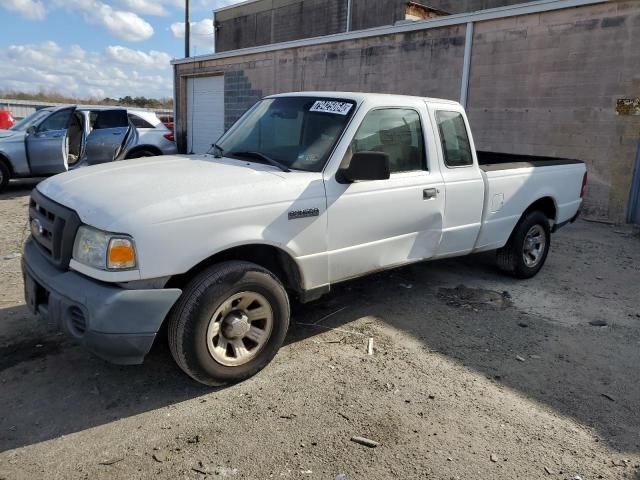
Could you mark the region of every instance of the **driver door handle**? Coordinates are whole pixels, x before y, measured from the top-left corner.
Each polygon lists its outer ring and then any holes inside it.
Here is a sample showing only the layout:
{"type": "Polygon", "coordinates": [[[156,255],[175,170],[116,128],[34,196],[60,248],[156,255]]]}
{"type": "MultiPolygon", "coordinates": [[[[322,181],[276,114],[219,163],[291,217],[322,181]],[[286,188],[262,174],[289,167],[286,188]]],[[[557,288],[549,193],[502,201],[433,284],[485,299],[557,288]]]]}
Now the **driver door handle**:
{"type": "Polygon", "coordinates": [[[436,198],[438,193],[438,189],[436,188],[427,188],[423,190],[423,200],[427,200],[436,198]]]}

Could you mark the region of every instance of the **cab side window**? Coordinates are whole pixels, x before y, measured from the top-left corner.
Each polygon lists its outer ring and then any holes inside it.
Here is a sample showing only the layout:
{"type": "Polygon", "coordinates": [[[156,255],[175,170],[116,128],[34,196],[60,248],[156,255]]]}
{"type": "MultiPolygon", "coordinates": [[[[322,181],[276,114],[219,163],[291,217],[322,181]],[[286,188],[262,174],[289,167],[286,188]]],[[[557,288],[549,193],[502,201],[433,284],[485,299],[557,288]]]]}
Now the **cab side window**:
{"type": "Polygon", "coordinates": [[[38,130],[39,132],[54,131],[64,130],[68,128],[70,121],[71,115],[74,111],[71,109],[66,109],[58,112],[53,113],[48,117],[39,125],[38,130]]]}
{"type": "Polygon", "coordinates": [[[389,157],[390,172],[394,173],[421,170],[426,170],[425,151],[423,136],[423,132],[419,115],[415,110],[398,108],[376,109],[368,113],[362,122],[351,144],[351,154],[363,151],[374,151],[386,153],[389,157]]]}
{"type": "Polygon", "coordinates": [[[464,120],[461,114],[457,112],[447,111],[436,111],[436,118],[444,156],[445,165],[448,167],[461,167],[473,165],[473,158],[468,135],[464,120]]]}

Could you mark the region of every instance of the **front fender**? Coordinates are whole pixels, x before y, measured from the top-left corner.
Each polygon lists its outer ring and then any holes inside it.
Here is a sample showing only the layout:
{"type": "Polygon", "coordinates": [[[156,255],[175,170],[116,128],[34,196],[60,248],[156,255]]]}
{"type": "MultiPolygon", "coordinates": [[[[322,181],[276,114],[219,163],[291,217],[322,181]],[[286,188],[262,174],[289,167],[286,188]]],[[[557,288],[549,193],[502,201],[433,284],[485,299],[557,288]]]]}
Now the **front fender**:
{"type": "Polygon", "coordinates": [[[27,176],[31,173],[24,149],[24,143],[21,150],[17,148],[7,149],[0,149],[0,160],[5,162],[8,166],[13,176],[19,177],[22,176],[27,176]]]}

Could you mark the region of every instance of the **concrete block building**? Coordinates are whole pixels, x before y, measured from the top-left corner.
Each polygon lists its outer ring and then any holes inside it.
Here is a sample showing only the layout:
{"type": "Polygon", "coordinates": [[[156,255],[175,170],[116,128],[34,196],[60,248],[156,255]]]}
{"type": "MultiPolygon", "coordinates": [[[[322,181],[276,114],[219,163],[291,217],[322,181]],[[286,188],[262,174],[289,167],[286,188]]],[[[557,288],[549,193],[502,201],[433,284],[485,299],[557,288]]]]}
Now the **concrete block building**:
{"type": "Polygon", "coordinates": [[[640,0],[433,0],[416,2],[403,0],[252,0],[214,11],[216,54],[174,60],[176,132],[180,149],[186,152],[203,152],[255,102],[266,95],[290,91],[313,90],[383,92],[449,98],[460,102],[467,108],[477,147],[487,151],[577,158],[586,161],[591,179],[586,191],[584,216],[595,220],[640,223],[640,0]]]}

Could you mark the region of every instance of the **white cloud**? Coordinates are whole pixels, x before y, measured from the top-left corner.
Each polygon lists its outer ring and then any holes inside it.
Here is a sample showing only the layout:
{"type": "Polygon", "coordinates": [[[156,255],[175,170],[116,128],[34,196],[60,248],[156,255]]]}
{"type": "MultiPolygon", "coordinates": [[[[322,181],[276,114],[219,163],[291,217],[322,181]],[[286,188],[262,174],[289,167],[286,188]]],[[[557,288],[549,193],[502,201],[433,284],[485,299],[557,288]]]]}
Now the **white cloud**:
{"type": "Polygon", "coordinates": [[[243,2],[244,0],[197,0],[196,3],[196,7],[213,10],[243,2]]]}
{"type": "MultiPolygon", "coordinates": [[[[213,20],[208,18],[197,22],[190,22],[191,38],[191,44],[208,50],[213,50],[214,46],[214,37],[213,20]]],[[[172,24],[170,28],[175,38],[185,38],[185,22],[178,22],[172,24]]]]}
{"type": "Polygon", "coordinates": [[[162,3],[157,0],[121,0],[120,2],[126,9],[139,14],[147,16],[166,16],[169,12],[162,3]]]}
{"type": "Polygon", "coordinates": [[[185,0],[160,0],[162,3],[168,6],[175,8],[184,9],[185,5],[185,0]]]}
{"type": "Polygon", "coordinates": [[[88,96],[91,98],[95,98],[99,99],[106,98],[105,91],[103,90],[104,89],[92,87],[88,89],[88,96]]]}
{"type": "Polygon", "coordinates": [[[131,65],[136,65],[156,69],[165,69],[169,66],[171,58],[167,53],[152,50],[148,53],[138,50],[136,50],[121,46],[108,46],[106,50],[106,55],[112,60],[119,63],[131,65]]]}
{"type": "Polygon", "coordinates": [[[25,17],[31,20],[43,20],[46,15],[45,7],[41,0],[0,0],[0,6],[2,6],[9,10],[18,12],[25,17]]]}
{"type": "Polygon", "coordinates": [[[67,54],[70,59],[77,60],[82,60],[85,58],[86,54],[85,50],[84,50],[78,45],[72,45],[69,49],[67,53],[67,54]]]}
{"type": "Polygon", "coordinates": [[[45,42],[40,44],[22,45],[13,45],[0,49],[0,84],[4,89],[36,92],[41,90],[58,92],[71,96],[120,97],[125,96],[168,97],[172,96],[172,71],[168,62],[170,58],[167,53],[154,51],[146,52],[119,46],[111,46],[103,52],[88,52],[76,45],[65,49],[54,42],[45,42]]]}
{"type": "Polygon", "coordinates": [[[56,6],[65,8],[71,11],[80,11],[88,22],[101,25],[108,29],[113,35],[121,39],[133,42],[148,40],[154,33],[153,27],[134,12],[116,9],[98,0],[53,0],[56,6]]]}

